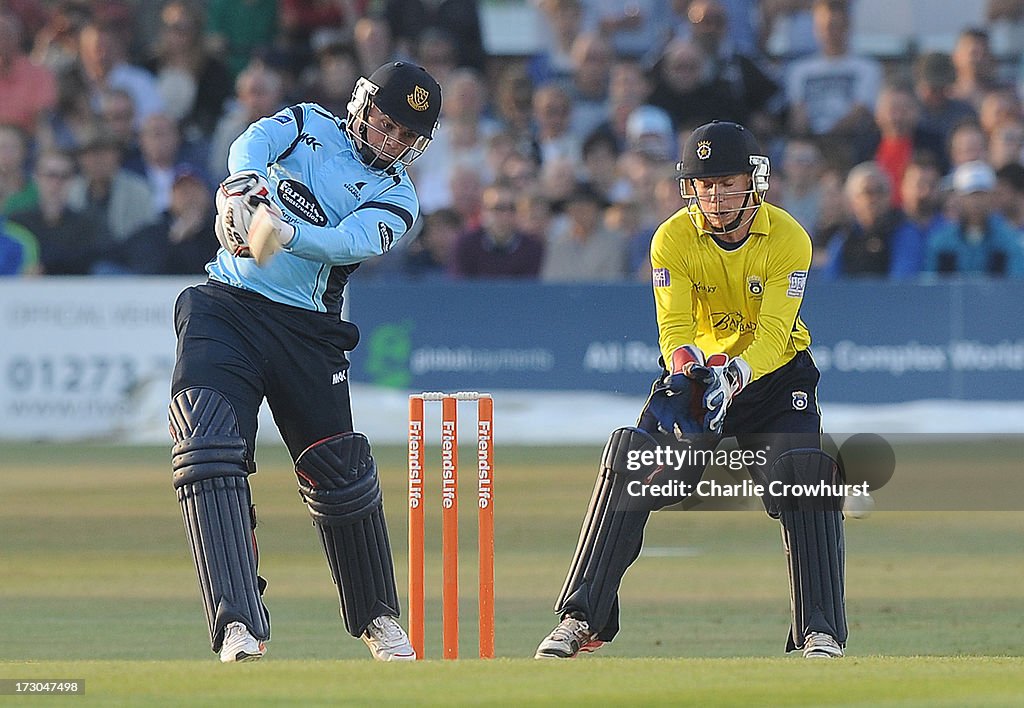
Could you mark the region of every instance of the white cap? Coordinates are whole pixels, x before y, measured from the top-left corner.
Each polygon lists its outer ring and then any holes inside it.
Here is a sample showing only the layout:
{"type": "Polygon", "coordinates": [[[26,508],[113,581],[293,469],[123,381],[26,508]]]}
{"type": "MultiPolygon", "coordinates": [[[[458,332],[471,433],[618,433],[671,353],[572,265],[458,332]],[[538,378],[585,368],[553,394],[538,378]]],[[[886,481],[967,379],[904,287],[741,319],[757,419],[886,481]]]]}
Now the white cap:
{"type": "Polygon", "coordinates": [[[952,185],[955,191],[962,194],[967,194],[977,192],[991,192],[996,186],[996,177],[993,168],[984,161],[973,161],[962,164],[953,171],[952,185]]]}
{"type": "Polygon", "coordinates": [[[662,109],[651,105],[641,105],[632,111],[627,118],[626,127],[627,144],[630,149],[652,154],[667,159],[674,159],[676,151],[675,135],[671,119],[668,113],[662,109]]]}

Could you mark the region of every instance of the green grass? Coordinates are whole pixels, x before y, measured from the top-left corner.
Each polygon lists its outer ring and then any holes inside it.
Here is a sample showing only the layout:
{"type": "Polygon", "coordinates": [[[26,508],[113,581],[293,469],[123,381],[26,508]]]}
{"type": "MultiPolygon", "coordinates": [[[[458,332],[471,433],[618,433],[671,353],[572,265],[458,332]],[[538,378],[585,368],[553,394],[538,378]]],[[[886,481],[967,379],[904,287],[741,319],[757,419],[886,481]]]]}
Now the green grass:
{"type": "MultiPolygon", "coordinates": [[[[86,696],[59,699],[81,705],[237,705],[242,699],[259,705],[450,704],[901,705],[1018,705],[1024,702],[1023,512],[883,512],[847,523],[849,656],[841,662],[808,662],[781,655],[788,627],[788,589],[777,524],[759,512],[662,512],[648,526],[646,549],[623,582],[623,633],[596,656],[554,665],[527,659],[555,621],[551,610],[574,546],[600,450],[588,448],[497,448],[497,660],[393,666],[371,662],[362,644],[344,632],[328,570],[302,504],[283,448],[259,450],[260,473],[251,479],[260,520],[261,572],[271,580],[267,598],[274,627],[269,656],[259,664],[224,667],[209,650],[201,605],[170,479],[167,449],[90,446],[2,445],[0,454],[0,678],[85,678],[86,696]]],[[[375,451],[382,471],[400,589],[405,587],[404,450],[384,447],[375,451]]],[[[475,519],[463,516],[463,657],[475,656],[475,519]]],[[[439,517],[435,509],[428,517],[428,655],[439,655],[439,517]]],[[[959,447],[945,456],[926,451],[901,457],[901,464],[948,475],[961,467],[964,451],[959,447]]]]}

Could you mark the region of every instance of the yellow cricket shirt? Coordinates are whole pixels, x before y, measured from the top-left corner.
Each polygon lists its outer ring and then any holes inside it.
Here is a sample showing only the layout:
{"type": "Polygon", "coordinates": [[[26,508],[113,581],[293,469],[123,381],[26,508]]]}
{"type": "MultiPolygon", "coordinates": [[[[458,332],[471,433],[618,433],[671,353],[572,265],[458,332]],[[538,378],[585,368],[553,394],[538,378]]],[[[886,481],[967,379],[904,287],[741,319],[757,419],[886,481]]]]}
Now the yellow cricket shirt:
{"type": "Polygon", "coordinates": [[[752,367],[754,380],[786,364],[798,351],[809,348],[811,337],[799,314],[812,253],[810,237],[792,216],[776,206],[764,202],[753,220],[748,238],[735,250],[726,250],[708,235],[700,233],[691,221],[689,209],[699,224],[704,220],[695,205],[679,211],[659,226],[652,240],[651,257],[660,349],[665,361],[671,361],[671,353],[679,346],[696,343],[707,355],[723,352],[732,357],[740,356],[752,367]]]}

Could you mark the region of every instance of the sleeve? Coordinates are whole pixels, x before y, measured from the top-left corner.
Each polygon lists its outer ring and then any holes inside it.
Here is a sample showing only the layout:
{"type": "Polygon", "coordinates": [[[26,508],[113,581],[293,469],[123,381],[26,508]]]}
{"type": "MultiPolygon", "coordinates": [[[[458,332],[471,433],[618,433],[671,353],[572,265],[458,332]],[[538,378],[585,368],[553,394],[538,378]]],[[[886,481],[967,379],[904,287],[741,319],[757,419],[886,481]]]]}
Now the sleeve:
{"type": "MultiPolygon", "coordinates": [[[[752,341],[740,355],[753,369],[753,380],[776,369],[788,346],[803,299],[812,252],[810,237],[795,223],[784,228],[795,230],[778,241],[780,248],[768,257],[768,267],[756,332],[752,341]]],[[[773,233],[770,238],[778,237],[773,233]]]]}
{"type": "Polygon", "coordinates": [[[292,222],[296,229],[294,237],[284,250],[302,258],[331,265],[351,265],[385,253],[409,231],[418,216],[418,204],[413,189],[409,186],[404,189],[397,187],[374,201],[366,202],[358,207],[335,227],[320,227],[300,222],[292,222]]]}
{"type": "Polygon", "coordinates": [[[296,140],[299,132],[297,118],[304,115],[305,108],[301,104],[283,109],[272,116],[259,119],[253,123],[237,138],[232,142],[228,156],[228,173],[232,174],[245,170],[253,170],[266,177],[268,166],[296,140]]]}
{"type": "Polygon", "coordinates": [[[870,108],[874,108],[877,96],[881,89],[882,81],[882,71],[879,65],[873,61],[866,59],[862,69],[862,80],[858,82],[858,88],[855,100],[859,103],[870,108]]]}
{"type": "Polygon", "coordinates": [[[696,342],[697,328],[693,282],[677,243],[669,236],[672,229],[671,222],[665,222],[656,231],[651,244],[651,260],[654,296],[659,334],[659,347],[665,362],[670,361],[672,352],[679,347],[696,342]]]}

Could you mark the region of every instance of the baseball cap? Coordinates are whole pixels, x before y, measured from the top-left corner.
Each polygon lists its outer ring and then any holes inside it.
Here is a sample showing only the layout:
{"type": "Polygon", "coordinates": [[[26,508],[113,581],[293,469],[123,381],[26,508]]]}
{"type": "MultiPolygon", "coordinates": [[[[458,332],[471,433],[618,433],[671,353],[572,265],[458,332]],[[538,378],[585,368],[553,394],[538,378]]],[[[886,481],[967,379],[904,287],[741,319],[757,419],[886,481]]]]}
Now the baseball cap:
{"type": "Polygon", "coordinates": [[[957,193],[966,194],[977,192],[990,192],[995,188],[996,178],[993,168],[983,161],[972,161],[961,165],[955,169],[952,180],[953,188],[957,193]]]}
{"type": "Polygon", "coordinates": [[[668,159],[675,158],[675,137],[671,119],[667,112],[660,108],[649,105],[641,105],[632,111],[627,118],[626,127],[627,144],[630,149],[668,159]]]}

